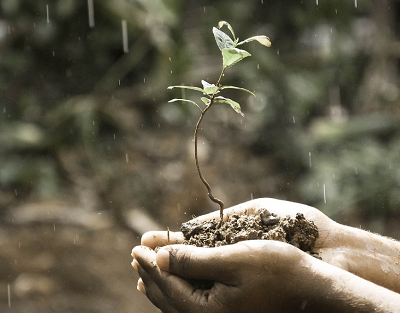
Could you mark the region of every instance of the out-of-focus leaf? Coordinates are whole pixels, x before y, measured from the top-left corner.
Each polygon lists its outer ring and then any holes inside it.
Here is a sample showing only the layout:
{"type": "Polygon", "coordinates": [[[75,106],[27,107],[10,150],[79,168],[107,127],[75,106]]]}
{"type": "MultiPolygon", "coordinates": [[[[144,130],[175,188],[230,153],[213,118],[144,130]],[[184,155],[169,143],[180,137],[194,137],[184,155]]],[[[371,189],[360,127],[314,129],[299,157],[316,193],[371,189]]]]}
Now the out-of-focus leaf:
{"type": "Polygon", "coordinates": [[[45,134],[38,126],[32,123],[15,122],[13,123],[6,123],[1,127],[0,132],[0,144],[3,148],[14,149],[25,149],[40,148],[44,144],[45,134]]]}
{"type": "Polygon", "coordinates": [[[223,62],[223,68],[227,68],[235,64],[245,58],[252,55],[250,53],[244,50],[239,49],[235,48],[227,48],[222,50],[223,62]]]}

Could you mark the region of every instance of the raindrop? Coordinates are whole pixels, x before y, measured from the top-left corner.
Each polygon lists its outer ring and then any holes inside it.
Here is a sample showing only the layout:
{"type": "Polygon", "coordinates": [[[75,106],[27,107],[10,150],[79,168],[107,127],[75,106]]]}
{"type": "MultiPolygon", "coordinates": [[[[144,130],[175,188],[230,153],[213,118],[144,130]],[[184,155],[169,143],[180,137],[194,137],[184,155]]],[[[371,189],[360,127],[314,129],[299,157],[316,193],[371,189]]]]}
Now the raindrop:
{"type": "Polygon", "coordinates": [[[146,83],[146,78],[143,79],[144,83],[146,83]]]}
{"type": "Polygon", "coordinates": [[[318,2],[318,0],[316,0],[316,5],[320,4],[318,2]]]}
{"type": "Polygon", "coordinates": [[[11,308],[11,293],[10,284],[7,285],[8,299],[8,307],[11,308]]]}
{"type": "Polygon", "coordinates": [[[53,49],[52,54],[54,58],[55,55],[55,51],[53,49]]]}
{"type": "Polygon", "coordinates": [[[171,58],[172,57],[169,57],[169,61],[172,61],[171,58]]]}
{"type": "Polygon", "coordinates": [[[113,133],[114,141],[116,139],[116,135],[114,134],[113,133]]]}
{"type": "Polygon", "coordinates": [[[18,194],[17,189],[15,189],[15,194],[17,197],[18,194]]]}
{"type": "Polygon", "coordinates": [[[257,68],[259,71],[260,67],[260,64],[257,64],[257,68]]]}
{"type": "Polygon", "coordinates": [[[126,161],[126,163],[129,163],[129,157],[127,153],[126,153],[125,157],[126,161]]]}
{"type": "Polygon", "coordinates": [[[261,4],[265,3],[263,1],[263,0],[261,0],[261,4]]]}
{"type": "Polygon", "coordinates": [[[310,150],[309,155],[309,166],[311,169],[312,165],[311,152],[310,150]]]}
{"type": "Polygon", "coordinates": [[[254,193],[250,193],[250,197],[252,201],[254,199],[253,194],[254,193]]]}
{"type": "Polygon", "coordinates": [[[293,115],[293,123],[296,123],[295,118],[293,115]]]}
{"type": "Polygon", "coordinates": [[[46,5],[46,9],[47,19],[47,23],[49,23],[49,7],[50,6],[46,5]]]}
{"type": "Polygon", "coordinates": [[[204,14],[206,11],[206,7],[204,7],[204,14]]]}
{"type": "Polygon", "coordinates": [[[88,9],[89,23],[89,27],[93,28],[95,25],[94,13],[94,9],[93,0],[88,0],[88,9]]]}
{"type": "Polygon", "coordinates": [[[118,81],[118,85],[120,86],[121,82],[120,78],[118,81]]]}
{"type": "Polygon", "coordinates": [[[358,6],[357,0],[354,1],[355,5],[355,8],[359,7],[358,6]]]}
{"type": "Polygon", "coordinates": [[[323,189],[324,199],[324,203],[326,203],[327,202],[326,197],[326,187],[324,183],[323,185],[323,189]]]}
{"type": "Polygon", "coordinates": [[[122,20],[122,29],[123,45],[123,49],[124,53],[128,53],[129,52],[128,41],[128,37],[127,22],[126,20],[122,20]]]}
{"type": "Polygon", "coordinates": [[[56,225],[57,224],[53,223],[53,227],[54,233],[56,230],[56,225]]]}

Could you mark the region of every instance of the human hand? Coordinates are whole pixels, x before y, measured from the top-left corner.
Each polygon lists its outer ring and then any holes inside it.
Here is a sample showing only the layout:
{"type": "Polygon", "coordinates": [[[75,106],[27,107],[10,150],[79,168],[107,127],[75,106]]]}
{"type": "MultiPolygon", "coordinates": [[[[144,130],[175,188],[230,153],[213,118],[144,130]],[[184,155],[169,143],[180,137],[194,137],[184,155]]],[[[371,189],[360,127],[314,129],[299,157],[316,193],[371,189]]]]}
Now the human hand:
{"type": "Polygon", "coordinates": [[[259,240],[253,240],[215,248],[201,248],[183,245],[173,245],[165,247],[156,252],[144,246],[138,246],[133,249],[134,262],[143,282],[139,282],[139,288],[144,291],[151,302],[165,313],[189,312],[193,313],[208,312],[226,313],[231,312],[297,312],[308,304],[308,309],[314,305],[309,299],[312,292],[312,284],[313,276],[311,270],[313,262],[321,262],[289,244],[275,241],[259,240]],[[210,286],[203,289],[197,289],[193,284],[193,280],[198,280],[210,282],[210,286]]]}
{"type": "MultiPolygon", "coordinates": [[[[346,259],[342,255],[336,253],[337,249],[347,244],[344,237],[340,235],[343,226],[332,220],[320,211],[315,208],[305,205],[297,203],[274,199],[266,198],[262,198],[249,201],[224,210],[224,221],[233,214],[243,215],[242,214],[252,215],[256,214],[259,209],[266,208],[270,213],[274,213],[281,218],[288,216],[295,217],[297,213],[302,213],[309,220],[313,221],[318,228],[319,236],[315,244],[313,251],[319,253],[320,257],[326,262],[342,268],[347,269],[346,259]],[[338,243],[338,237],[341,237],[341,241],[338,243]]],[[[167,244],[175,244],[182,243],[184,238],[182,232],[173,232],[157,231],[153,231],[143,234],[141,244],[152,248],[164,246],[167,244]]],[[[195,219],[203,221],[213,219],[219,219],[219,210],[199,217],[195,219]]]]}
{"type": "MultiPolygon", "coordinates": [[[[321,286],[309,280],[314,274],[307,271],[315,266],[315,261],[328,268],[323,270],[322,276],[335,272],[331,265],[348,271],[375,283],[398,292],[400,291],[400,284],[397,277],[387,270],[382,272],[382,268],[391,269],[396,273],[400,271],[398,257],[400,250],[398,243],[383,237],[336,223],[317,209],[301,204],[272,199],[257,199],[233,207],[224,211],[224,219],[233,214],[254,214],[260,208],[265,208],[281,217],[294,216],[298,213],[303,213],[306,218],[313,221],[319,229],[319,235],[313,251],[318,252],[324,263],[289,245],[271,241],[248,241],[217,248],[197,248],[188,246],[174,245],[182,242],[184,236],[180,233],[150,232],[142,236],[142,245],[152,248],[169,244],[170,254],[165,251],[166,247],[157,253],[145,247],[138,247],[133,250],[134,264],[145,283],[140,282],[139,286],[146,289],[149,299],[167,312],[203,312],[183,306],[179,301],[198,307],[200,302],[204,304],[199,308],[211,308],[217,312],[225,312],[223,308],[229,308],[226,312],[232,309],[231,303],[236,305],[233,311],[238,312],[239,304],[235,300],[235,291],[239,290],[241,295],[247,295],[253,299],[256,306],[250,310],[256,312],[258,308],[266,309],[263,305],[268,305],[268,310],[279,312],[286,303],[296,303],[297,310],[305,304],[304,295],[298,294],[299,290],[312,290],[317,286],[317,294],[322,292],[321,286]],[[212,281],[212,287],[208,290],[197,289],[190,283],[190,279],[206,279],[212,281]],[[276,275],[278,275],[281,295],[266,287],[276,286],[276,275]],[[222,280],[224,271],[226,276],[240,279],[240,284],[227,280],[222,280]],[[288,278],[284,275],[294,269],[295,273],[288,278]],[[187,269],[192,267],[196,269],[195,275],[187,269]],[[269,268],[271,272],[262,272],[264,268],[269,268]],[[282,298],[282,293],[290,298],[282,298]],[[213,273],[209,268],[217,269],[213,273]],[[291,282],[290,287],[284,282],[291,282]],[[281,267],[290,264],[289,268],[281,267]],[[250,259],[252,266],[248,266],[250,259]],[[270,264],[274,259],[276,263],[270,264]],[[263,290],[262,295],[258,290],[263,290]]],[[[207,220],[211,218],[219,219],[219,211],[196,218],[200,220],[207,220]]],[[[247,300],[245,311],[249,310],[249,304],[247,300]]],[[[308,301],[307,308],[312,306],[308,301]]]]}

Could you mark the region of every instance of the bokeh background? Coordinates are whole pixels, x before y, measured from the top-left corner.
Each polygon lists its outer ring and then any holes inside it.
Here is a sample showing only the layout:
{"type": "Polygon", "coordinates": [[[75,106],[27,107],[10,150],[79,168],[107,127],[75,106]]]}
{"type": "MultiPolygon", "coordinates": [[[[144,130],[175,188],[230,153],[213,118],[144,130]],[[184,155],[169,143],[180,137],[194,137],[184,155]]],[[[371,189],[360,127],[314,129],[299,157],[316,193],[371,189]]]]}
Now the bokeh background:
{"type": "Polygon", "coordinates": [[[313,205],[340,222],[400,239],[400,24],[400,2],[395,0],[228,0],[112,0],[1,0],[0,8],[0,312],[157,312],[142,294],[136,291],[137,274],[130,267],[130,252],[144,231],[156,228],[178,230],[180,224],[190,218],[219,208],[209,200],[196,171],[193,156],[193,131],[199,112],[193,105],[168,103],[169,99],[184,96],[197,102],[197,92],[166,90],[169,85],[182,84],[200,86],[200,80],[216,81],[221,69],[221,57],[211,30],[221,20],[229,21],[240,39],[263,34],[271,37],[271,49],[251,42],[245,48],[253,55],[228,70],[222,82],[250,89],[258,95],[255,99],[235,90],[226,94],[241,103],[245,118],[240,117],[226,105],[215,106],[206,117],[200,133],[200,163],[214,193],[229,206],[257,197],[274,197],[313,205]]]}

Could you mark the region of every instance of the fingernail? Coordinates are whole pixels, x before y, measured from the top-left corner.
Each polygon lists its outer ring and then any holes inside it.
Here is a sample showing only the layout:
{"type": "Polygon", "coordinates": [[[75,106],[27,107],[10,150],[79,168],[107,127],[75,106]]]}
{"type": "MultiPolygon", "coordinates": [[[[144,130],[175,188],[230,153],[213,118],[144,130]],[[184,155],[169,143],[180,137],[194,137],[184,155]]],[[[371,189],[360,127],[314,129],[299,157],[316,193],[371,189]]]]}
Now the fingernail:
{"type": "Polygon", "coordinates": [[[161,249],[157,252],[156,257],[156,262],[160,269],[167,270],[169,269],[169,258],[170,256],[168,251],[164,249],[161,249]]]}
{"type": "Polygon", "coordinates": [[[141,278],[138,281],[137,286],[137,290],[143,294],[146,295],[146,288],[141,278]]]}
{"type": "Polygon", "coordinates": [[[137,271],[138,269],[138,262],[134,259],[131,264],[133,268],[137,271]]]}

